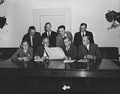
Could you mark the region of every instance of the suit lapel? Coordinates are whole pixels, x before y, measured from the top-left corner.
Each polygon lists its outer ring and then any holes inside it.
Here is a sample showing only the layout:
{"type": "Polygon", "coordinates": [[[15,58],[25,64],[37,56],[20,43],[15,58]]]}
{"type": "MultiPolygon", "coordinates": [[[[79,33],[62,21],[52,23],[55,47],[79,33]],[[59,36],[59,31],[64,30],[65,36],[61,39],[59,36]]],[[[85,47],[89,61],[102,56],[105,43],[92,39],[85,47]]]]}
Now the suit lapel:
{"type": "Polygon", "coordinates": [[[30,34],[28,34],[28,41],[30,42],[28,42],[31,47],[31,41],[30,34]]]}
{"type": "Polygon", "coordinates": [[[47,37],[47,32],[45,32],[45,37],[47,37]]]}
{"type": "Polygon", "coordinates": [[[52,34],[53,32],[51,30],[51,34],[49,38],[49,39],[52,38],[52,34]]]}
{"type": "Polygon", "coordinates": [[[82,44],[82,37],[81,32],[79,32],[81,42],[82,44]]]}
{"type": "Polygon", "coordinates": [[[83,49],[83,54],[84,52],[86,56],[89,52],[89,50],[88,52],[86,48],[83,44],[84,51],[83,49]]]}
{"type": "Polygon", "coordinates": [[[81,31],[79,33],[81,38],[82,38],[81,31]]]}
{"type": "Polygon", "coordinates": [[[86,31],[86,37],[88,35],[88,31],[86,31]]]}
{"type": "Polygon", "coordinates": [[[42,44],[42,48],[38,51],[40,51],[39,54],[40,52],[40,56],[41,58],[44,54],[44,51],[45,49],[43,45],[42,44]]]}
{"type": "Polygon", "coordinates": [[[71,47],[67,50],[70,51],[72,49],[72,45],[69,46],[71,47]]]}
{"type": "Polygon", "coordinates": [[[91,50],[91,42],[89,46],[89,51],[88,51],[90,54],[91,50]]]}

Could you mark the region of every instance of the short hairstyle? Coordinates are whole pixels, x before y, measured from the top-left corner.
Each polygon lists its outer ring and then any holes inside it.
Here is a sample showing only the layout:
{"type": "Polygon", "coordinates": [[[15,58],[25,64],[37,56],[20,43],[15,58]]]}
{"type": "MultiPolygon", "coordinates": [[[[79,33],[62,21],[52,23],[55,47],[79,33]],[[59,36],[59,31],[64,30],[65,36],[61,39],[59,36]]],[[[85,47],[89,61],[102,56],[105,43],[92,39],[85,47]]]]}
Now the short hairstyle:
{"type": "Polygon", "coordinates": [[[45,26],[49,24],[52,25],[50,24],[52,23],[48,22],[44,24],[46,25],[45,26]]]}
{"type": "Polygon", "coordinates": [[[87,38],[90,42],[90,37],[86,35],[82,37],[87,37],[87,38]]]}
{"type": "Polygon", "coordinates": [[[21,48],[21,44],[22,46],[24,42],[27,42],[28,46],[29,45],[28,41],[24,40],[23,39],[20,46],[21,48]]]}
{"type": "Polygon", "coordinates": [[[61,27],[62,28],[65,30],[65,26],[64,25],[60,25],[58,28],[58,31],[61,27]]]}
{"type": "Polygon", "coordinates": [[[85,26],[87,29],[87,24],[85,23],[81,23],[81,25],[80,26],[86,25],[85,26]]]}
{"type": "Polygon", "coordinates": [[[42,42],[46,39],[50,40],[48,39],[50,38],[46,37],[42,39],[42,42]]]}
{"type": "Polygon", "coordinates": [[[28,30],[28,31],[37,29],[33,26],[30,26],[28,30]]]}
{"type": "Polygon", "coordinates": [[[67,39],[70,41],[71,41],[71,38],[70,38],[66,36],[62,39],[63,41],[67,39]]]}
{"type": "Polygon", "coordinates": [[[50,22],[47,22],[47,24],[46,22],[44,27],[45,33],[47,31],[46,28],[46,27],[49,23],[50,26],[52,26],[50,22]]]}

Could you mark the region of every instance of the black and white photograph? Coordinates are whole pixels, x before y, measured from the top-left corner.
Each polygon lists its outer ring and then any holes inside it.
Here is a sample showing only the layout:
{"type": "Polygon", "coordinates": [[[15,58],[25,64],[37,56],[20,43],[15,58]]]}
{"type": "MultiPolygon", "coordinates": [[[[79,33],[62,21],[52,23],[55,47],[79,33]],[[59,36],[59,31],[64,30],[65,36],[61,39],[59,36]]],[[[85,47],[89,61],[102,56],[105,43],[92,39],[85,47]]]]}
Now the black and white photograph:
{"type": "Polygon", "coordinates": [[[0,94],[120,94],[120,0],[0,0],[0,94]]]}

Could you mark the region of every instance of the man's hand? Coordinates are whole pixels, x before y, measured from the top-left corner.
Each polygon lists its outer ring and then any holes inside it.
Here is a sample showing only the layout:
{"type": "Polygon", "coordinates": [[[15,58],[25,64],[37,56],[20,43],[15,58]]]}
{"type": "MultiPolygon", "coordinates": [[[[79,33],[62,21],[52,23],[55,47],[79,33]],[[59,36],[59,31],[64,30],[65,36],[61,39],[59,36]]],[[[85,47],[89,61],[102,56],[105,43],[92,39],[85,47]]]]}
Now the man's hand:
{"type": "Polygon", "coordinates": [[[95,60],[97,58],[93,55],[86,55],[87,60],[88,59],[95,60]]]}
{"type": "Polygon", "coordinates": [[[70,59],[66,56],[63,58],[66,60],[70,59]]]}
{"type": "Polygon", "coordinates": [[[35,60],[39,60],[40,58],[40,56],[35,56],[34,58],[35,60]]]}
{"type": "Polygon", "coordinates": [[[23,58],[19,57],[18,60],[23,60],[23,58]]]}
{"type": "Polygon", "coordinates": [[[26,57],[23,57],[24,62],[25,61],[29,61],[30,60],[26,57]]]}

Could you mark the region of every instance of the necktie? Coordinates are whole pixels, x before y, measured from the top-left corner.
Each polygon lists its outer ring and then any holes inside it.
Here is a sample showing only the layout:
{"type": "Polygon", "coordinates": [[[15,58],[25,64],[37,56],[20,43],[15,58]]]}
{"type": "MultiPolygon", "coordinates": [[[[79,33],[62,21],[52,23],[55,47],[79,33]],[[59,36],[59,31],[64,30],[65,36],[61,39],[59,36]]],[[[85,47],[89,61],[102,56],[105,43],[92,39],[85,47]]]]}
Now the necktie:
{"type": "Polygon", "coordinates": [[[32,46],[34,46],[34,36],[32,36],[32,46]]]}
{"type": "Polygon", "coordinates": [[[49,57],[49,56],[46,50],[44,48],[44,55],[48,57],[49,57]]]}
{"type": "Polygon", "coordinates": [[[83,36],[85,36],[85,32],[83,32],[83,36]]]}
{"type": "Polygon", "coordinates": [[[67,46],[66,50],[68,51],[69,49],[67,46]]]}
{"type": "Polygon", "coordinates": [[[48,32],[48,39],[50,36],[50,32],[48,32]]]}

